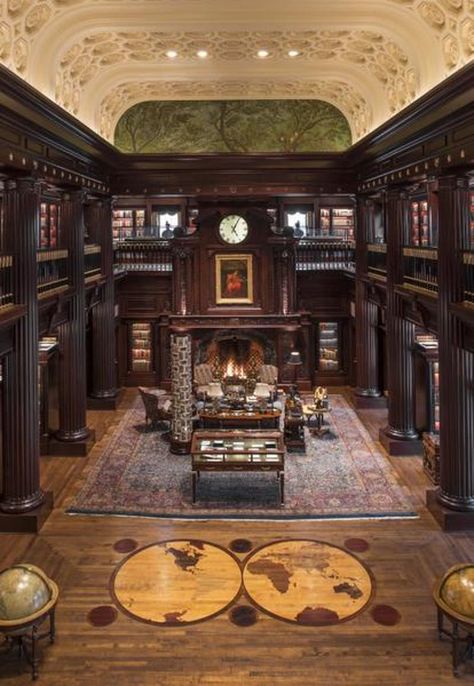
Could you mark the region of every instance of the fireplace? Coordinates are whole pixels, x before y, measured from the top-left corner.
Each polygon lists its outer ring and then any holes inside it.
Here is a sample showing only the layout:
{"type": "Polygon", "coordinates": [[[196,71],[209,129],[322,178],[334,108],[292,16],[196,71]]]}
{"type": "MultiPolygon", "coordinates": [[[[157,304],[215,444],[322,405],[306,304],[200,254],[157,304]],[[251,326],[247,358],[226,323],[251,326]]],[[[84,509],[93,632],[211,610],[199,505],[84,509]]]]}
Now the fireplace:
{"type": "Polygon", "coordinates": [[[264,364],[275,364],[276,357],[274,343],[263,335],[257,332],[227,331],[217,332],[200,341],[197,353],[198,363],[207,363],[211,365],[214,377],[226,383],[238,382],[243,380],[256,381],[260,367],[264,364]]]}

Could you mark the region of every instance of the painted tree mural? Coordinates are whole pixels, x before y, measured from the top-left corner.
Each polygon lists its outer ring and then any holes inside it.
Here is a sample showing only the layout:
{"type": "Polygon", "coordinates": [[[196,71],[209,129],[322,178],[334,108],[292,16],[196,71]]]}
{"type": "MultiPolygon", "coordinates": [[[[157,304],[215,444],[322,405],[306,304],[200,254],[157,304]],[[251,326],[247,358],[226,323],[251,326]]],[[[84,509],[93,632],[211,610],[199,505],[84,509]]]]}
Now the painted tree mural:
{"type": "Polygon", "coordinates": [[[115,145],[124,152],[137,153],[197,153],[216,152],[242,153],[261,152],[307,152],[342,151],[351,145],[351,135],[348,122],[339,110],[328,103],[316,100],[231,100],[227,101],[149,101],[136,104],[123,114],[115,129],[115,145]]]}

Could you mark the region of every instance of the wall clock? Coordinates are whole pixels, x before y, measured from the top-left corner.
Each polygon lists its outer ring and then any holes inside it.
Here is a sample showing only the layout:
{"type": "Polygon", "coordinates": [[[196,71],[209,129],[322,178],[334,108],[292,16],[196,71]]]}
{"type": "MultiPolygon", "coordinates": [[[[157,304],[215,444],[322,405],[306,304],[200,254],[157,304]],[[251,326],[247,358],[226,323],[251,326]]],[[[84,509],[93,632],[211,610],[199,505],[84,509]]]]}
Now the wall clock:
{"type": "Polygon", "coordinates": [[[248,235],[249,231],[248,223],[243,216],[231,214],[224,217],[219,224],[219,234],[223,241],[229,244],[237,244],[243,242],[248,235]]]}

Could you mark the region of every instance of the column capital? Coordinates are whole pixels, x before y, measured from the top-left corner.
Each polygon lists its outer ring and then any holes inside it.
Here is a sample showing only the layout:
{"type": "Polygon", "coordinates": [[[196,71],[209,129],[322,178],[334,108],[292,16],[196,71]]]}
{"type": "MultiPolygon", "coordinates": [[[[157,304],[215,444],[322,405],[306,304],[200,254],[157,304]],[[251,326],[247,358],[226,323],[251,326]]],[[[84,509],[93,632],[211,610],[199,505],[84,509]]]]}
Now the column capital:
{"type": "Polygon", "coordinates": [[[453,191],[457,189],[462,190],[468,190],[469,186],[469,179],[467,175],[451,174],[440,175],[437,180],[438,182],[438,190],[449,190],[453,191]]]}
{"type": "Polygon", "coordinates": [[[392,200],[407,200],[409,195],[408,189],[405,187],[396,186],[398,187],[389,187],[386,193],[388,201],[392,200]]]}
{"type": "Polygon", "coordinates": [[[65,190],[62,196],[62,201],[76,201],[80,202],[84,204],[87,199],[87,190],[80,188],[82,189],[69,189],[65,190]]]}
{"type": "Polygon", "coordinates": [[[114,201],[111,197],[102,197],[92,196],[88,195],[86,199],[87,204],[94,207],[107,209],[111,209],[114,201]]]}
{"type": "Polygon", "coordinates": [[[4,183],[5,191],[15,191],[23,193],[27,193],[30,192],[38,194],[41,192],[41,188],[42,184],[40,180],[34,177],[30,176],[26,176],[24,177],[18,177],[10,178],[6,179],[4,183]]]}

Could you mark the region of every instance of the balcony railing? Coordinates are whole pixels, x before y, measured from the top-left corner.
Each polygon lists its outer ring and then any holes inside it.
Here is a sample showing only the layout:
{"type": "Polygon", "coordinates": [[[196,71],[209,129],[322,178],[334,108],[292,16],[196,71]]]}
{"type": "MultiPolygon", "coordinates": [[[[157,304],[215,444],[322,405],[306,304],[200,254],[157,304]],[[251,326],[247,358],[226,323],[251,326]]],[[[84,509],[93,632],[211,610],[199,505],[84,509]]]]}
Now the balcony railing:
{"type": "Polygon", "coordinates": [[[68,270],[68,250],[63,249],[61,250],[42,250],[37,252],[37,286],[38,298],[43,298],[51,296],[67,290],[69,285],[68,270]]]}
{"type": "Polygon", "coordinates": [[[123,267],[128,271],[142,271],[165,272],[171,272],[173,267],[172,262],[172,256],[170,242],[166,240],[150,240],[143,241],[128,241],[115,244],[115,257],[114,261],[115,267],[123,267]]]}
{"type": "Polygon", "coordinates": [[[367,258],[368,274],[376,279],[386,280],[387,274],[387,248],[386,244],[372,243],[367,245],[367,258]]]}
{"type": "Polygon", "coordinates": [[[403,252],[404,268],[403,285],[411,290],[428,292],[432,294],[437,294],[438,290],[438,253],[436,248],[412,248],[404,247],[403,252]]]}
{"type": "Polygon", "coordinates": [[[86,244],[84,247],[84,261],[85,265],[84,274],[86,283],[94,281],[101,276],[102,267],[101,262],[102,262],[101,255],[101,246],[96,244],[86,244]]]}
{"type": "Polygon", "coordinates": [[[355,260],[354,243],[347,241],[331,241],[314,238],[313,239],[306,238],[299,240],[296,250],[296,271],[344,270],[353,272],[355,269],[355,260]]]}
{"type": "Polygon", "coordinates": [[[12,281],[12,256],[8,255],[0,255],[0,311],[4,308],[11,306],[13,304],[12,281]]]}

